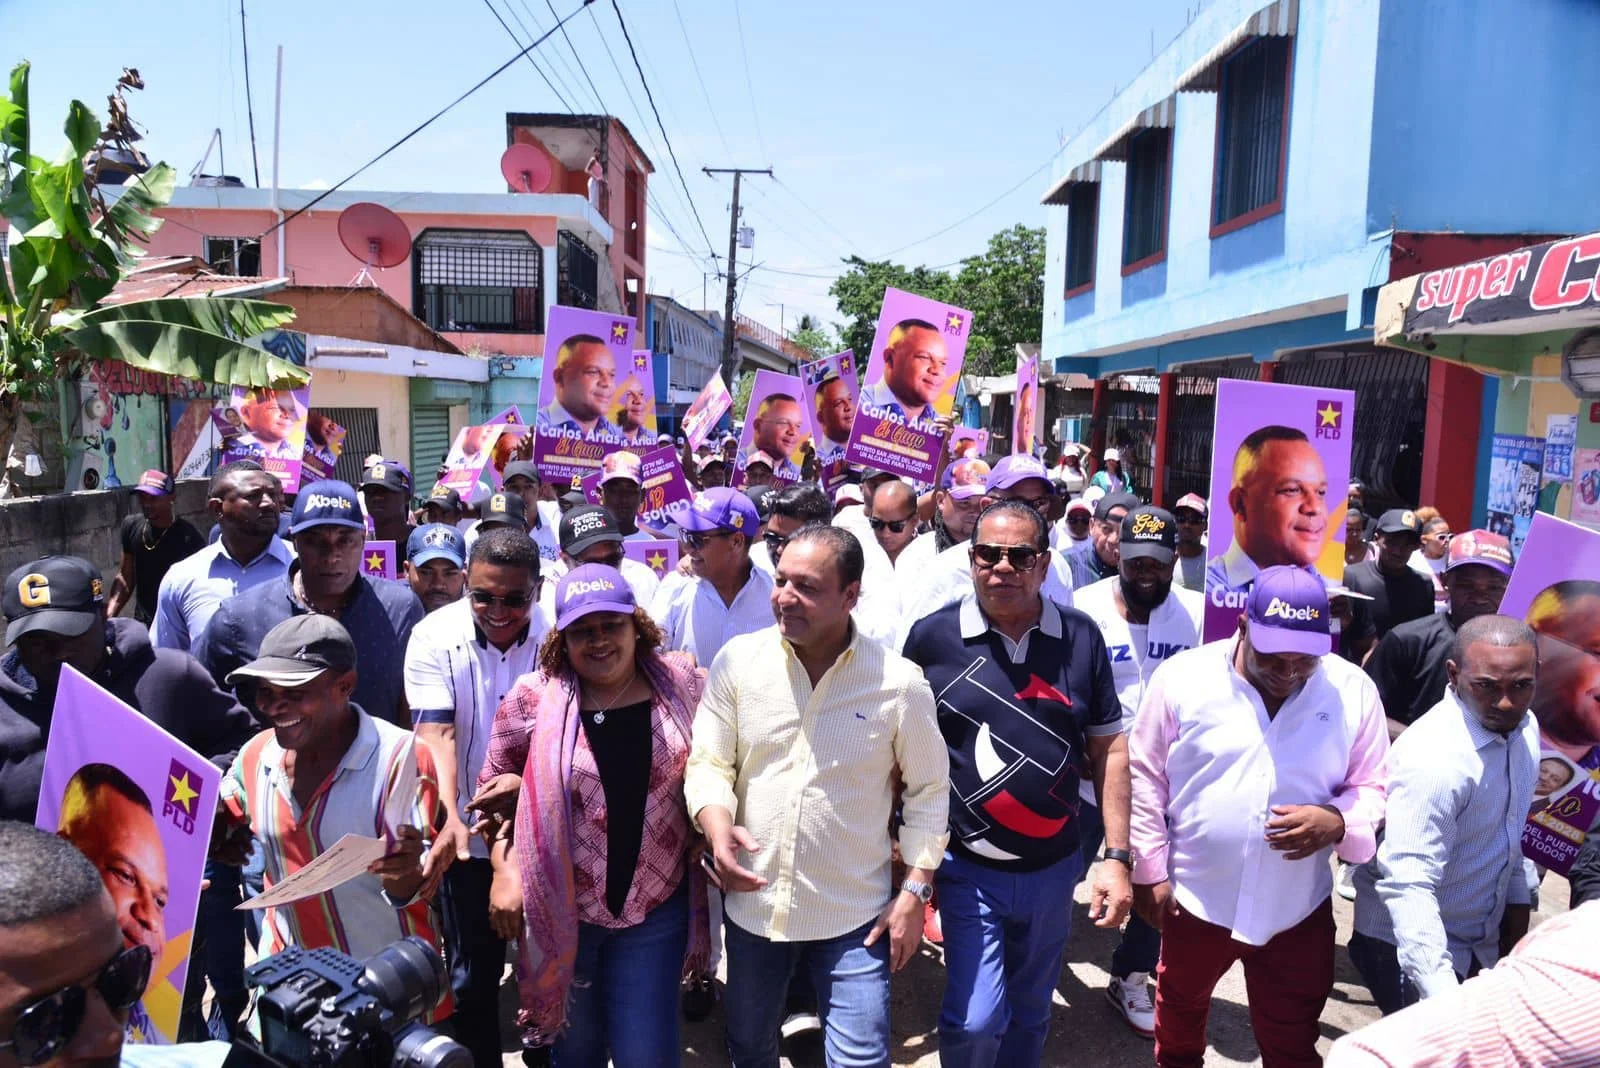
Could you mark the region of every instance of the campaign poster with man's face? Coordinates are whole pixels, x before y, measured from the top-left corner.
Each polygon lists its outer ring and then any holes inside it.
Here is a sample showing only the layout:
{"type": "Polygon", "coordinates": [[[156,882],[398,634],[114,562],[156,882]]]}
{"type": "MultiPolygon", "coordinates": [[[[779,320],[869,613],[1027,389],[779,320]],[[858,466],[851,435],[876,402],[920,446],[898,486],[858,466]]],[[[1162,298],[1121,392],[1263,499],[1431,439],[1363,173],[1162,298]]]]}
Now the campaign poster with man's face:
{"type": "Polygon", "coordinates": [[[1540,512],[1532,517],[1527,538],[1501,602],[1500,613],[1525,620],[1536,634],[1539,668],[1532,709],[1541,733],[1541,774],[1536,793],[1549,786],[1548,804],[1531,812],[1522,837],[1523,852],[1540,864],[1566,874],[1586,836],[1600,825],[1600,533],[1540,512]],[[1576,769],[1568,778],[1561,774],[1562,763],[1576,769]]]}
{"type": "Polygon", "coordinates": [[[175,1044],[199,895],[222,773],[214,765],[69,666],[62,667],[42,776],[36,825],[70,840],[98,868],[114,905],[125,948],[147,947],[152,959],[149,987],[128,1016],[127,1041],[156,1044],[175,1044]]]}
{"type": "Polygon", "coordinates": [[[949,447],[952,463],[958,460],[980,458],[988,454],[990,432],[986,429],[966,427],[955,427],[951,433],[949,447]]]}
{"type": "Polygon", "coordinates": [[[470,499],[479,481],[487,470],[493,471],[492,462],[495,448],[505,428],[504,424],[494,423],[461,428],[454,440],[444,462],[445,471],[436,484],[458,491],[464,500],[470,499]]]}
{"type": "Polygon", "coordinates": [[[829,495],[846,481],[849,469],[845,453],[857,406],[858,388],[856,366],[853,351],[847,350],[828,357],[802,363],[799,369],[805,392],[805,407],[810,416],[817,464],[817,478],[829,495]]]}
{"type": "Polygon", "coordinates": [[[234,387],[228,406],[213,409],[212,417],[224,440],[223,464],[246,459],[257,461],[278,478],[285,493],[297,493],[301,479],[310,389],[308,385],[292,389],[234,387]]]}
{"type": "Polygon", "coordinates": [[[1210,493],[1209,559],[1206,574],[1205,641],[1217,640],[1234,632],[1257,573],[1269,566],[1289,565],[1313,569],[1334,585],[1343,580],[1346,500],[1356,396],[1351,391],[1226,379],[1218,381],[1210,493]]]}
{"type": "Polygon", "coordinates": [[[1039,356],[1034,356],[1019,358],[1017,366],[1017,385],[1016,400],[1013,413],[1012,449],[1013,454],[1033,455],[1038,434],[1039,356]]]}
{"type": "Polygon", "coordinates": [[[687,410],[682,420],[681,429],[691,451],[698,449],[724,414],[732,408],[733,400],[719,371],[713,374],[687,410]]]}
{"type": "Polygon", "coordinates": [[[629,440],[615,420],[624,382],[641,380],[633,368],[634,321],[621,315],[556,305],[550,310],[535,432],[534,459],[546,480],[562,486],[578,486],[584,477],[598,470],[604,455],[624,446],[629,440]]]}
{"type": "Polygon", "coordinates": [[[342,452],[347,430],[320,412],[312,409],[308,412],[302,458],[302,480],[308,482],[333,478],[337,461],[342,452]]]}
{"type": "Polygon", "coordinates": [[[653,370],[653,353],[648,350],[634,350],[631,355],[631,364],[619,372],[619,378],[610,412],[611,421],[618,429],[626,445],[635,451],[655,445],[657,434],[657,417],[655,401],[653,370]]]}
{"type": "Polygon", "coordinates": [[[799,377],[766,370],[757,370],[735,461],[732,484],[736,488],[755,481],[748,469],[752,461],[767,465],[771,472],[769,480],[776,485],[787,485],[800,481],[804,443],[810,439],[810,422],[804,410],[805,394],[799,377]]]}
{"type": "Polygon", "coordinates": [[[891,288],[886,290],[846,455],[851,463],[891,472],[917,481],[932,480],[944,441],[935,421],[950,414],[971,327],[971,311],[891,288]]]}

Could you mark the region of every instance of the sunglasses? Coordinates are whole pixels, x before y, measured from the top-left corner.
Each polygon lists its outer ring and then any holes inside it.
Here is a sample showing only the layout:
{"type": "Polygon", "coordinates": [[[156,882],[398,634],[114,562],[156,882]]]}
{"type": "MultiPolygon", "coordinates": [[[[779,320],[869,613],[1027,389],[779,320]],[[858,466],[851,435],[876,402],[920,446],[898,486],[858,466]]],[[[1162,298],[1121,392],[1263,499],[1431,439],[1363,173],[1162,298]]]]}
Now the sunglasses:
{"type": "Polygon", "coordinates": [[[890,521],[874,517],[869,519],[869,525],[875,532],[886,528],[891,532],[897,534],[904,532],[907,524],[911,522],[911,518],[890,521]]]}
{"type": "Polygon", "coordinates": [[[528,594],[515,593],[503,596],[498,596],[483,590],[470,590],[469,594],[472,604],[483,607],[488,607],[498,604],[503,605],[506,609],[519,610],[528,607],[532,599],[528,594]]]}
{"type": "Polygon", "coordinates": [[[63,988],[29,1003],[18,1012],[8,1040],[0,1042],[0,1051],[9,1050],[21,1065],[41,1065],[58,1054],[76,1035],[83,1022],[87,1008],[88,986],[92,986],[113,1013],[121,1013],[131,1009],[145,992],[151,972],[152,960],[148,946],[141,945],[120,950],[91,980],[63,988]]]}
{"type": "Polygon", "coordinates": [[[730,531],[702,532],[681,531],[680,540],[690,548],[697,551],[702,549],[713,539],[730,537],[734,532],[730,531]]]}
{"type": "Polygon", "coordinates": [[[1030,546],[1006,546],[976,542],[972,547],[973,558],[984,568],[995,568],[1004,558],[1015,571],[1024,572],[1032,570],[1040,559],[1041,551],[1030,546]]]}
{"type": "Polygon", "coordinates": [[[770,532],[763,535],[763,540],[768,550],[770,559],[775,563],[782,554],[790,540],[791,537],[770,532]]]}

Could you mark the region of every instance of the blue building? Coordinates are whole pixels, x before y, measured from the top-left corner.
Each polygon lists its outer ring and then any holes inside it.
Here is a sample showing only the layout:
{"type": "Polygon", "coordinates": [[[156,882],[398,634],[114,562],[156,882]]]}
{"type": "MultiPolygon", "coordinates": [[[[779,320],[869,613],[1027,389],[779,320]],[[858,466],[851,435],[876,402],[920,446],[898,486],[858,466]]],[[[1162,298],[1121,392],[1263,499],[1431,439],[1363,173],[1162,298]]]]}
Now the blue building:
{"type": "Polygon", "coordinates": [[[722,333],[719,324],[667,296],[651,294],[646,296],[645,340],[653,355],[658,430],[675,435],[682,415],[708,381],[721,367],[722,333]]]}
{"type": "Polygon", "coordinates": [[[1049,205],[1043,352],[1057,373],[1079,371],[1096,378],[1093,451],[1115,443],[1158,502],[1206,487],[1215,379],[1241,377],[1354,388],[1358,393],[1354,470],[1379,500],[1434,503],[1457,525],[1481,514],[1497,384],[1474,371],[1372,344],[1375,292],[1386,281],[1596,226],[1592,182],[1600,152],[1587,120],[1572,114],[1593,100],[1571,61],[1600,51],[1600,3],[1573,0],[1215,0],[1064,148],[1043,203],[1049,205]]]}

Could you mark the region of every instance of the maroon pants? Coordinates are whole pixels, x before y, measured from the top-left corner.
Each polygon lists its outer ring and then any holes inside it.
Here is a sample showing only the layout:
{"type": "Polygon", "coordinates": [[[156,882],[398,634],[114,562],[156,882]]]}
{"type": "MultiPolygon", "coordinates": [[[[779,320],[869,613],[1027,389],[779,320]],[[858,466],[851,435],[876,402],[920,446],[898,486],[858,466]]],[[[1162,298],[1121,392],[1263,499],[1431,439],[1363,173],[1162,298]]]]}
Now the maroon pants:
{"type": "Polygon", "coordinates": [[[1233,939],[1228,928],[1208,923],[1181,909],[1166,918],[1158,967],[1155,1018],[1155,1058],[1160,1068],[1202,1068],[1206,1046],[1206,1025],[1214,987],[1235,962],[1243,962],[1251,1024],[1266,1068],[1321,1065],[1315,1046],[1319,1033],[1319,1018],[1334,981],[1335,928],[1330,897],[1297,925],[1279,933],[1262,946],[1251,946],[1233,939]]]}

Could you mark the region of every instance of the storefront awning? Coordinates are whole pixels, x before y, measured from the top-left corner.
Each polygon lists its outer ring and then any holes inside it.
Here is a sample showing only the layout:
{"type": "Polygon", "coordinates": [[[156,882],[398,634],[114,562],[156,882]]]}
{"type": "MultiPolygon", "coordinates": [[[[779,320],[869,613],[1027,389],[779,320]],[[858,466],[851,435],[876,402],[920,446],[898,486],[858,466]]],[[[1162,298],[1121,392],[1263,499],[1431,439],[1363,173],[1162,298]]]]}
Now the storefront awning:
{"type": "Polygon", "coordinates": [[[1533,360],[1541,356],[1558,354],[1576,331],[1600,326],[1600,232],[1519,249],[1390,282],[1378,292],[1374,336],[1378,344],[1414,351],[1497,375],[1531,377],[1533,360]]]}
{"type": "Polygon", "coordinates": [[[1094,159],[1110,161],[1126,161],[1129,144],[1135,135],[1146,129],[1171,129],[1174,124],[1176,98],[1174,94],[1144,110],[1126,123],[1094,153],[1094,159]]]}
{"type": "Polygon", "coordinates": [[[1052,186],[1040,202],[1047,205],[1065,205],[1069,203],[1071,187],[1078,184],[1099,182],[1101,175],[1101,160],[1092,159],[1079,165],[1052,186]]]}
{"type": "Polygon", "coordinates": [[[1268,36],[1293,36],[1297,31],[1299,0],[1277,0],[1247,19],[1180,77],[1176,86],[1177,91],[1192,92],[1216,92],[1219,87],[1219,73],[1222,62],[1237,48],[1252,38],[1268,36]]]}

